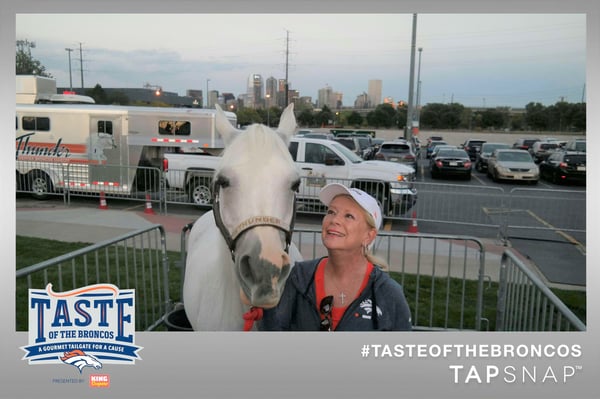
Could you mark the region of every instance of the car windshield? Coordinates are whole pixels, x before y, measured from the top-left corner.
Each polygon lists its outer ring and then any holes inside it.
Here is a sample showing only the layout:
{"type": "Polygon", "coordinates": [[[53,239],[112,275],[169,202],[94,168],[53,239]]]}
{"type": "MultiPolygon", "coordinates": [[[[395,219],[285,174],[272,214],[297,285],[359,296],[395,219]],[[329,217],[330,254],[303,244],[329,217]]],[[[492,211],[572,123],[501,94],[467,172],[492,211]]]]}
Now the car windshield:
{"type": "Polygon", "coordinates": [[[358,155],[343,145],[333,141],[332,146],[342,153],[353,163],[359,163],[363,161],[358,155]]]}
{"type": "Polygon", "coordinates": [[[410,147],[408,145],[404,144],[383,144],[381,148],[382,151],[396,153],[403,153],[408,152],[410,151],[410,147]]]}
{"type": "Polygon", "coordinates": [[[497,144],[485,143],[487,144],[483,144],[481,150],[482,153],[490,153],[497,149],[505,148],[509,148],[509,145],[507,144],[503,144],[499,143],[497,144]]]}
{"type": "Polygon", "coordinates": [[[499,152],[497,156],[498,161],[520,162],[532,162],[531,157],[527,152],[522,152],[518,151],[520,152],[499,152]]]}
{"type": "Polygon", "coordinates": [[[464,150],[456,149],[440,149],[437,155],[437,157],[443,157],[462,158],[466,158],[468,157],[465,151],[464,150]]]}

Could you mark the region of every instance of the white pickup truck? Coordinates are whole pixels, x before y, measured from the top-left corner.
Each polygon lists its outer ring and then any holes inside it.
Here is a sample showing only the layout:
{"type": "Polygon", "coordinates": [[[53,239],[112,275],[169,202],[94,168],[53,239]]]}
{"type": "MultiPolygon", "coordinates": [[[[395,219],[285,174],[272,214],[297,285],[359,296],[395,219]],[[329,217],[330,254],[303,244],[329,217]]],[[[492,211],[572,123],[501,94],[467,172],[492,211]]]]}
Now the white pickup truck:
{"type": "MultiPolygon", "coordinates": [[[[381,205],[383,214],[387,216],[402,216],[416,203],[417,192],[414,186],[415,172],[412,167],[392,162],[380,161],[365,161],[343,145],[332,140],[295,137],[290,140],[289,149],[301,176],[301,184],[297,196],[299,204],[307,210],[322,211],[318,196],[320,189],[328,183],[336,182],[362,189],[377,198],[381,205]]],[[[188,201],[200,205],[211,205],[212,195],[212,178],[220,160],[218,156],[194,154],[166,153],[164,162],[166,183],[169,190],[184,193],[188,201]]]]}

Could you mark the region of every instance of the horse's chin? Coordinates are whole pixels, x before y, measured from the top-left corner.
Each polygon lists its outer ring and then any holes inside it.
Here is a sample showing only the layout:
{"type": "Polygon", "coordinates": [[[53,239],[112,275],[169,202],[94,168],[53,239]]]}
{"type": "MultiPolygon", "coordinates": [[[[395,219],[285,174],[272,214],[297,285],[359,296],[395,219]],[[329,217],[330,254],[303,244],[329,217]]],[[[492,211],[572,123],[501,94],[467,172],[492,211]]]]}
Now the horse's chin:
{"type": "Polygon", "coordinates": [[[247,306],[252,306],[259,307],[265,309],[269,309],[273,308],[278,305],[279,299],[280,298],[273,298],[272,300],[268,300],[262,299],[259,303],[251,301],[248,297],[244,292],[243,289],[240,289],[240,298],[243,304],[247,306]]]}

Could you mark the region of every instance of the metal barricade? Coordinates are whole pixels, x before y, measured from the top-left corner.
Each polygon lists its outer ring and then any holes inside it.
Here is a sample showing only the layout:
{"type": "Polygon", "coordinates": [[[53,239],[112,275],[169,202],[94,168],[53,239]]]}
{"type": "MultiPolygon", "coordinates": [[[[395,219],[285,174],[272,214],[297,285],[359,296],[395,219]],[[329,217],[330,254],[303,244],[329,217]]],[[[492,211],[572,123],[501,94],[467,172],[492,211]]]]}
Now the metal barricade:
{"type": "Polygon", "coordinates": [[[67,203],[67,196],[61,185],[66,174],[67,164],[32,161],[26,161],[16,160],[16,193],[24,193],[31,194],[39,199],[43,199],[51,197],[63,197],[63,201],[67,203]]]}
{"type": "Polygon", "coordinates": [[[162,212],[164,207],[163,202],[164,193],[162,177],[162,173],[159,168],[151,167],[111,165],[87,165],[69,164],[65,171],[64,189],[67,194],[67,202],[70,203],[70,196],[85,197],[98,197],[101,193],[107,198],[154,203],[158,203],[158,208],[162,212]]]}
{"type": "Polygon", "coordinates": [[[502,255],[496,321],[496,330],[501,331],[568,331],[572,330],[585,331],[586,327],[566,305],[522,262],[518,258],[512,251],[506,250],[502,255]]]}
{"type": "Polygon", "coordinates": [[[28,288],[42,289],[52,282],[53,290],[62,292],[88,285],[102,283],[111,283],[122,289],[135,289],[136,319],[136,331],[152,330],[161,324],[164,315],[173,308],[169,295],[168,264],[165,230],[160,224],[128,233],[63,255],[16,271],[16,308],[17,318],[23,317],[25,324],[27,319],[27,306],[28,288]]]}
{"type": "MultiPolygon", "coordinates": [[[[485,250],[482,243],[476,238],[464,236],[379,232],[374,247],[374,254],[386,260],[390,267],[389,271],[399,274],[412,314],[413,327],[417,330],[481,330],[483,318],[483,297],[485,274],[485,250]],[[474,313],[467,313],[467,305],[475,304],[474,313]],[[458,320],[457,324],[451,324],[451,320],[458,320]]],[[[321,244],[321,230],[301,229],[294,229],[293,240],[305,260],[328,255],[326,248],[321,244]]]]}

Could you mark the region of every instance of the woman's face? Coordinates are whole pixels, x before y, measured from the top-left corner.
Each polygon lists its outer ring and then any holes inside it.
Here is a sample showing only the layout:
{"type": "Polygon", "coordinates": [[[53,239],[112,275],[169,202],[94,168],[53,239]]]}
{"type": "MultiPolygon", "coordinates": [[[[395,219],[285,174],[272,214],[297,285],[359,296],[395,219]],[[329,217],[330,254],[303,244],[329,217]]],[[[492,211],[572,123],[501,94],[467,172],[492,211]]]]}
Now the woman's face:
{"type": "Polygon", "coordinates": [[[363,244],[369,244],[375,237],[377,231],[368,224],[364,210],[349,196],[345,195],[341,195],[334,198],[331,202],[322,223],[322,240],[325,247],[329,250],[341,249],[354,250],[362,250],[363,244]]]}

